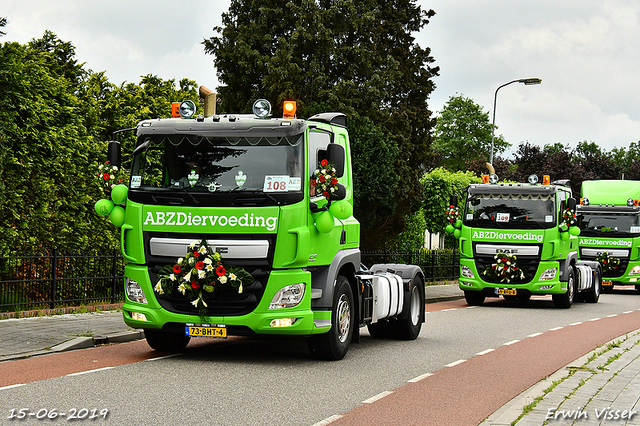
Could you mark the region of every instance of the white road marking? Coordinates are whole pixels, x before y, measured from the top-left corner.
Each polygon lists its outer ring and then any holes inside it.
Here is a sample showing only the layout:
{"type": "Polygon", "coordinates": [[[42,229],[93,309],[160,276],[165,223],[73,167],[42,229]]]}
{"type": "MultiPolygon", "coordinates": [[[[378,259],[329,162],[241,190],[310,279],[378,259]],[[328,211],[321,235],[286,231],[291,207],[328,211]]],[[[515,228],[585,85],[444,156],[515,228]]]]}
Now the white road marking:
{"type": "Polygon", "coordinates": [[[514,344],[518,342],[520,342],[520,340],[512,340],[512,341],[505,343],[504,342],[504,346],[506,346],[514,344]]]}
{"type": "Polygon", "coordinates": [[[491,352],[495,350],[496,349],[489,349],[485,350],[476,354],[478,356],[484,355],[491,352]]]}
{"type": "Polygon", "coordinates": [[[449,364],[445,365],[445,367],[452,367],[460,364],[465,362],[466,360],[467,359],[462,359],[449,364]]]}
{"type": "Polygon", "coordinates": [[[543,334],[544,333],[539,332],[537,333],[535,333],[527,336],[530,338],[536,337],[543,334]]]}
{"type": "Polygon", "coordinates": [[[74,373],[69,374],[65,375],[68,377],[73,376],[83,375],[84,374],[102,371],[103,371],[116,368],[114,367],[105,367],[103,368],[102,368],[90,370],[74,373]]]}
{"type": "Polygon", "coordinates": [[[407,381],[413,383],[414,383],[424,379],[433,375],[433,373],[428,373],[421,375],[407,381]]]}
{"type": "Polygon", "coordinates": [[[392,391],[384,391],[379,394],[368,399],[363,401],[363,403],[369,404],[381,399],[393,393],[392,391]]]}
{"type": "Polygon", "coordinates": [[[0,390],[2,390],[14,388],[23,386],[26,384],[15,384],[13,385],[6,386],[4,387],[0,387],[0,390]]]}

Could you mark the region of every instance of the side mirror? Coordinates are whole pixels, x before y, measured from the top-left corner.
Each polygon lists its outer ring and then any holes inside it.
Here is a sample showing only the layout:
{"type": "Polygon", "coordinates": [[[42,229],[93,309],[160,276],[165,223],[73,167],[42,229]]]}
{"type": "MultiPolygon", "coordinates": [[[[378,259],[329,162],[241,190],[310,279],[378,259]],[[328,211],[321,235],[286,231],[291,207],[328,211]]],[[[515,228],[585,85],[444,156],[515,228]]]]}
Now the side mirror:
{"type": "Polygon", "coordinates": [[[346,198],[346,187],[338,182],[337,186],[337,190],[331,194],[331,200],[342,200],[346,198]]]}
{"type": "Polygon", "coordinates": [[[111,140],[108,145],[108,149],[107,158],[112,166],[120,167],[121,157],[121,143],[116,140],[111,140]]]}
{"type": "Polygon", "coordinates": [[[452,194],[450,197],[450,205],[454,207],[457,207],[457,196],[456,194],[452,194]]]}
{"type": "Polygon", "coordinates": [[[342,177],[344,173],[345,161],[345,151],[344,147],[336,143],[330,143],[327,147],[327,152],[326,156],[327,160],[334,165],[336,172],[336,177],[342,177]]]}
{"type": "Polygon", "coordinates": [[[570,210],[575,210],[577,202],[575,198],[571,197],[567,199],[567,208],[572,209],[570,210]]]}

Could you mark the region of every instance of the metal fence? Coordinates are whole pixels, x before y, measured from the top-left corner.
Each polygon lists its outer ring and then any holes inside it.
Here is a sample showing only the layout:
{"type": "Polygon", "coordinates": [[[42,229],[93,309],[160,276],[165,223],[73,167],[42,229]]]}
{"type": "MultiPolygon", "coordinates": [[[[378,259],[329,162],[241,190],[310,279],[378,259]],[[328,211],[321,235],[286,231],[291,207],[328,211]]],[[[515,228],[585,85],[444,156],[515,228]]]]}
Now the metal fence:
{"type": "MultiPolygon", "coordinates": [[[[34,309],[52,309],[56,307],[95,302],[115,303],[124,301],[124,289],[122,283],[124,267],[124,260],[118,249],[96,253],[68,253],[55,250],[45,254],[0,254],[0,311],[7,312],[34,309]]],[[[362,252],[362,261],[368,268],[377,263],[393,263],[414,264],[422,267],[427,282],[454,280],[459,278],[459,256],[456,250],[424,250],[416,252],[362,252]]]]}
{"type": "Polygon", "coordinates": [[[460,266],[459,262],[460,258],[457,250],[449,249],[437,249],[433,250],[422,250],[415,252],[362,252],[362,263],[369,267],[377,263],[389,263],[412,264],[420,266],[423,270],[425,274],[425,278],[427,282],[457,280],[459,277],[460,266]]]}
{"type": "Polygon", "coordinates": [[[124,291],[122,283],[124,267],[124,260],[118,250],[94,253],[66,253],[55,249],[49,253],[29,254],[20,253],[0,254],[0,311],[14,311],[34,309],[53,309],[57,306],[68,306],[92,302],[115,303],[124,301],[124,291]]]}

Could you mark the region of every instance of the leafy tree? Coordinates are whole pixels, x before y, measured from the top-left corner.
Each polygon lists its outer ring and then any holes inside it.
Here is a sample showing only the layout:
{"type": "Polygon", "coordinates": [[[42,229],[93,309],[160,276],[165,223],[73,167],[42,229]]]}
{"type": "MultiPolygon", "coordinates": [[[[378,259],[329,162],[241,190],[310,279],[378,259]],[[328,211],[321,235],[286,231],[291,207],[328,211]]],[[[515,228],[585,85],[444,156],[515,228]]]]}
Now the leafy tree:
{"type": "Polygon", "coordinates": [[[584,141],[579,143],[576,149],[576,158],[577,162],[584,170],[583,180],[618,179],[620,179],[622,172],[622,168],[614,162],[612,157],[601,149],[595,142],[589,142],[584,141]]]}
{"type": "MultiPolygon", "coordinates": [[[[463,95],[451,96],[441,111],[436,124],[434,133],[435,137],[433,148],[440,156],[442,165],[452,171],[467,170],[467,162],[477,159],[488,161],[490,157],[491,147],[492,124],[489,118],[489,113],[484,111],[482,107],[469,98],[463,95]]],[[[507,149],[511,145],[499,134],[494,139],[494,155],[507,149]]]]}
{"type": "MultiPolygon", "coordinates": [[[[356,216],[363,219],[362,246],[370,248],[380,247],[384,239],[401,231],[403,215],[419,208],[420,190],[418,183],[421,167],[431,161],[430,130],[435,123],[427,106],[428,97],[435,87],[432,80],[440,70],[429,65],[434,61],[428,48],[417,46],[413,35],[428,23],[434,12],[422,10],[415,0],[316,0],[295,0],[283,4],[274,0],[233,0],[227,13],[223,14],[221,27],[213,28],[219,34],[204,41],[205,51],[215,56],[214,61],[222,86],[218,88],[222,111],[247,112],[255,99],[265,97],[277,106],[275,113],[279,114],[282,99],[297,100],[299,116],[305,117],[319,110],[319,106],[346,113],[350,123],[364,123],[361,119],[367,118],[365,135],[372,134],[385,142],[384,150],[397,150],[392,166],[388,168],[386,181],[396,189],[392,199],[388,199],[371,215],[371,200],[358,198],[354,207],[356,216]]],[[[380,159],[360,149],[370,146],[356,131],[352,136],[354,160],[363,171],[355,177],[357,188],[364,188],[371,184],[361,178],[381,169],[380,159]]]]}
{"type": "Polygon", "coordinates": [[[458,206],[463,210],[466,199],[466,189],[469,184],[474,183],[480,183],[481,179],[474,173],[470,171],[462,172],[463,171],[451,172],[442,167],[440,167],[424,174],[420,180],[423,190],[423,209],[426,228],[429,232],[444,234],[446,225],[445,216],[445,211],[449,206],[451,194],[456,194],[458,201],[458,206]]]}
{"type": "MultiPolygon", "coordinates": [[[[2,28],[6,26],[8,22],[6,17],[0,17],[0,28],[2,28]]],[[[0,36],[3,36],[7,34],[3,31],[0,31],[0,36]]]]}

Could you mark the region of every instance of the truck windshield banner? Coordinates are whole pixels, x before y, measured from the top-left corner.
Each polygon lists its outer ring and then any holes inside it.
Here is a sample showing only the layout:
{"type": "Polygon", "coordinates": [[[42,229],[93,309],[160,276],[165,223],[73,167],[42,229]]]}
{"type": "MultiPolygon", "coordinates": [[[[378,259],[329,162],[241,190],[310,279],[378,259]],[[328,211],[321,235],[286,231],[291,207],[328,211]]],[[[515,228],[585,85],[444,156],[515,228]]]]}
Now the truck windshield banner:
{"type": "Polygon", "coordinates": [[[472,237],[475,241],[477,239],[495,241],[508,241],[515,242],[517,241],[542,243],[544,238],[542,233],[525,232],[513,233],[515,232],[493,231],[486,231],[474,230],[472,237]]]}
{"type": "Polygon", "coordinates": [[[623,247],[632,247],[632,240],[617,239],[607,240],[608,239],[590,238],[581,238],[579,244],[587,246],[601,246],[618,247],[622,246],[623,247]]]}
{"type": "Polygon", "coordinates": [[[277,227],[277,208],[275,209],[261,209],[257,211],[239,211],[235,209],[231,211],[217,211],[211,214],[211,209],[175,210],[153,211],[146,210],[144,214],[143,230],[152,231],[212,232],[225,232],[256,233],[275,232],[277,227]],[[178,231],[178,227],[183,228],[178,231]]]}

